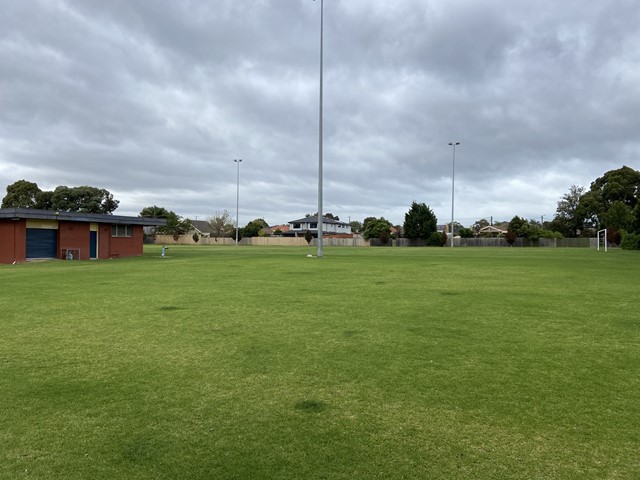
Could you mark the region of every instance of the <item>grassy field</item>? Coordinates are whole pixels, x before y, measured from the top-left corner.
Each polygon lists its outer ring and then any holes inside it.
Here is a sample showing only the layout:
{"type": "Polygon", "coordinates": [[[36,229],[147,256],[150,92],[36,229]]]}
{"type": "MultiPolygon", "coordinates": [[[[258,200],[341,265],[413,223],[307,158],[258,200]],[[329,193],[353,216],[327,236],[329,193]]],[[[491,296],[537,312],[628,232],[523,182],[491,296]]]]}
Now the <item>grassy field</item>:
{"type": "Polygon", "coordinates": [[[586,249],[325,248],[325,259],[307,258],[313,248],[172,246],[163,260],[157,246],[150,246],[141,258],[87,262],[56,261],[0,267],[0,479],[640,479],[640,253],[624,251],[598,252],[586,249]]]}

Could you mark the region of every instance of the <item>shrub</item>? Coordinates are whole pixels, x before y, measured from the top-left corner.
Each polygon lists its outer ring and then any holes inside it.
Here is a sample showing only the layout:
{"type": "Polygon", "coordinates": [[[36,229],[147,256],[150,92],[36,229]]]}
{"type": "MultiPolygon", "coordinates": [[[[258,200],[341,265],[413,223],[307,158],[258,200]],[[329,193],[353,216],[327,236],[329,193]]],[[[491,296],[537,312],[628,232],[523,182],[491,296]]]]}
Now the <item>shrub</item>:
{"type": "Polygon", "coordinates": [[[620,244],[620,248],[627,250],[640,250],[640,234],[631,233],[623,232],[622,237],[620,244]]]}
{"type": "MultiPolygon", "coordinates": [[[[439,247],[444,245],[443,241],[442,243],[443,234],[439,232],[432,232],[427,239],[426,244],[428,246],[434,246],[439,247]]],[[[444,234],[444,239],[446,244],[446,234],[444,234]]]]}
{"type": "Polygon", "coordinates": [[[383,246],[387,246],[390,240],[390,236],[387,230],[382,230],[380,233],[380,240],[383,246]]]}
{"type": "Polygon", "coordinates": [[[440,246],[442,247],[446,245],[448,238],[447,234],[443,232],[440,235],[440,246]]]}
{"type": "Polygon", "coordinates": [[[555,231],[545,230],[541,230],[540,235],[541,238],[558,239],[564,238],[563,234],[559,232],[555,231]]]}
{"type": "Polygon", "coordinates": [[[474,234],[473,230],[469,228],[462,228],[459,230],[459,234],[461,238],[473,238],[474,234]]]}

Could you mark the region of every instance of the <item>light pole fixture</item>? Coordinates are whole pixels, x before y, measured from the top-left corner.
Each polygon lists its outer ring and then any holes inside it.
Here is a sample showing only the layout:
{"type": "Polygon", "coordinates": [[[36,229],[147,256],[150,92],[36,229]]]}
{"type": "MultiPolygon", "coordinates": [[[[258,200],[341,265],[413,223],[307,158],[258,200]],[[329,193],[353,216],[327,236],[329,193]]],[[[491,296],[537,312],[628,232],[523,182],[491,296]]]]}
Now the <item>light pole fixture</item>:
{"type": "Polygon", "coordinates": [[[323,5],[324,1],[320,0],[320,50],[319,69],[320,73],[319,80],[319,151],[318,174],[318,202],[317,225],[317,257],[323,257],[323,5]]]}
{"type": "Polygon", "coordinates": [[[242,161],[242,159],[234,159],[234,161],[237,165],[237,187],[236,210],[236,228],[235,243],[237,247],[239,240],[239,186],[240,168],[240,164],[242,161]]]}
{"type": "Polygon", "coordinates": [[[454,202],[455,180],[455,156],[456,146],[461,144],[458,142],[449,142],[449,145],[453,147],[452,178],[452,194],[451,217],[451,247],[454,247],[454,202]]]}

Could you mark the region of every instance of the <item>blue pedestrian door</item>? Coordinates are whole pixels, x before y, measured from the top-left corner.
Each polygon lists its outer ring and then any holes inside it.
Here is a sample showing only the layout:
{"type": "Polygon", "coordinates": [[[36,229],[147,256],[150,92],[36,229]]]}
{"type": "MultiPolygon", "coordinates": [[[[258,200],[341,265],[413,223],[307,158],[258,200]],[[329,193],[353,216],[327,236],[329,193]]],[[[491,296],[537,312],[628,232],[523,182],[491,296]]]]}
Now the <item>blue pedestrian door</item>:
{"type": "Polygon", "coordinates": [[[92,259],[96,259],[97,257],[97,233],[99,233],[95,231],[91,231],[90,234],[90,258],[92,259]]]}

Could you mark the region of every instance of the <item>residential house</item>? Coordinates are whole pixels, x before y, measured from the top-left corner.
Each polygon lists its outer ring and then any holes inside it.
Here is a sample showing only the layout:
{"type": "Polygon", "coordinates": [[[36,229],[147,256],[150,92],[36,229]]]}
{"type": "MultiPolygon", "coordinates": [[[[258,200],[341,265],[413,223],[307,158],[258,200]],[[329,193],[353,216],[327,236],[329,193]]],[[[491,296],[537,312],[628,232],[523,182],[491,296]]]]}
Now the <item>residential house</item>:
{"type": "MultiPolygon", "coordinates": [[[[308,230],[312,236],[317,237],[318,235],[318,216],[309,216],[301,219],[290,221],[288,231],[283,232],[283,236],[293,236],[297,237],[304,236],[308,230]]],[[[353,237],[350,224],[336,220],[332,218],[322,217],[322,226],[323,236],[344,237],[353,237]]]]}
{"type": "Polygon", "coordinates": [[[212,236],[213,234],[211,226],[207,221],[199,220],[189,220],[193,228],[190,230],[189,234],[192,235],[196,233],[202,238],[207,238],[212,236]]]}

